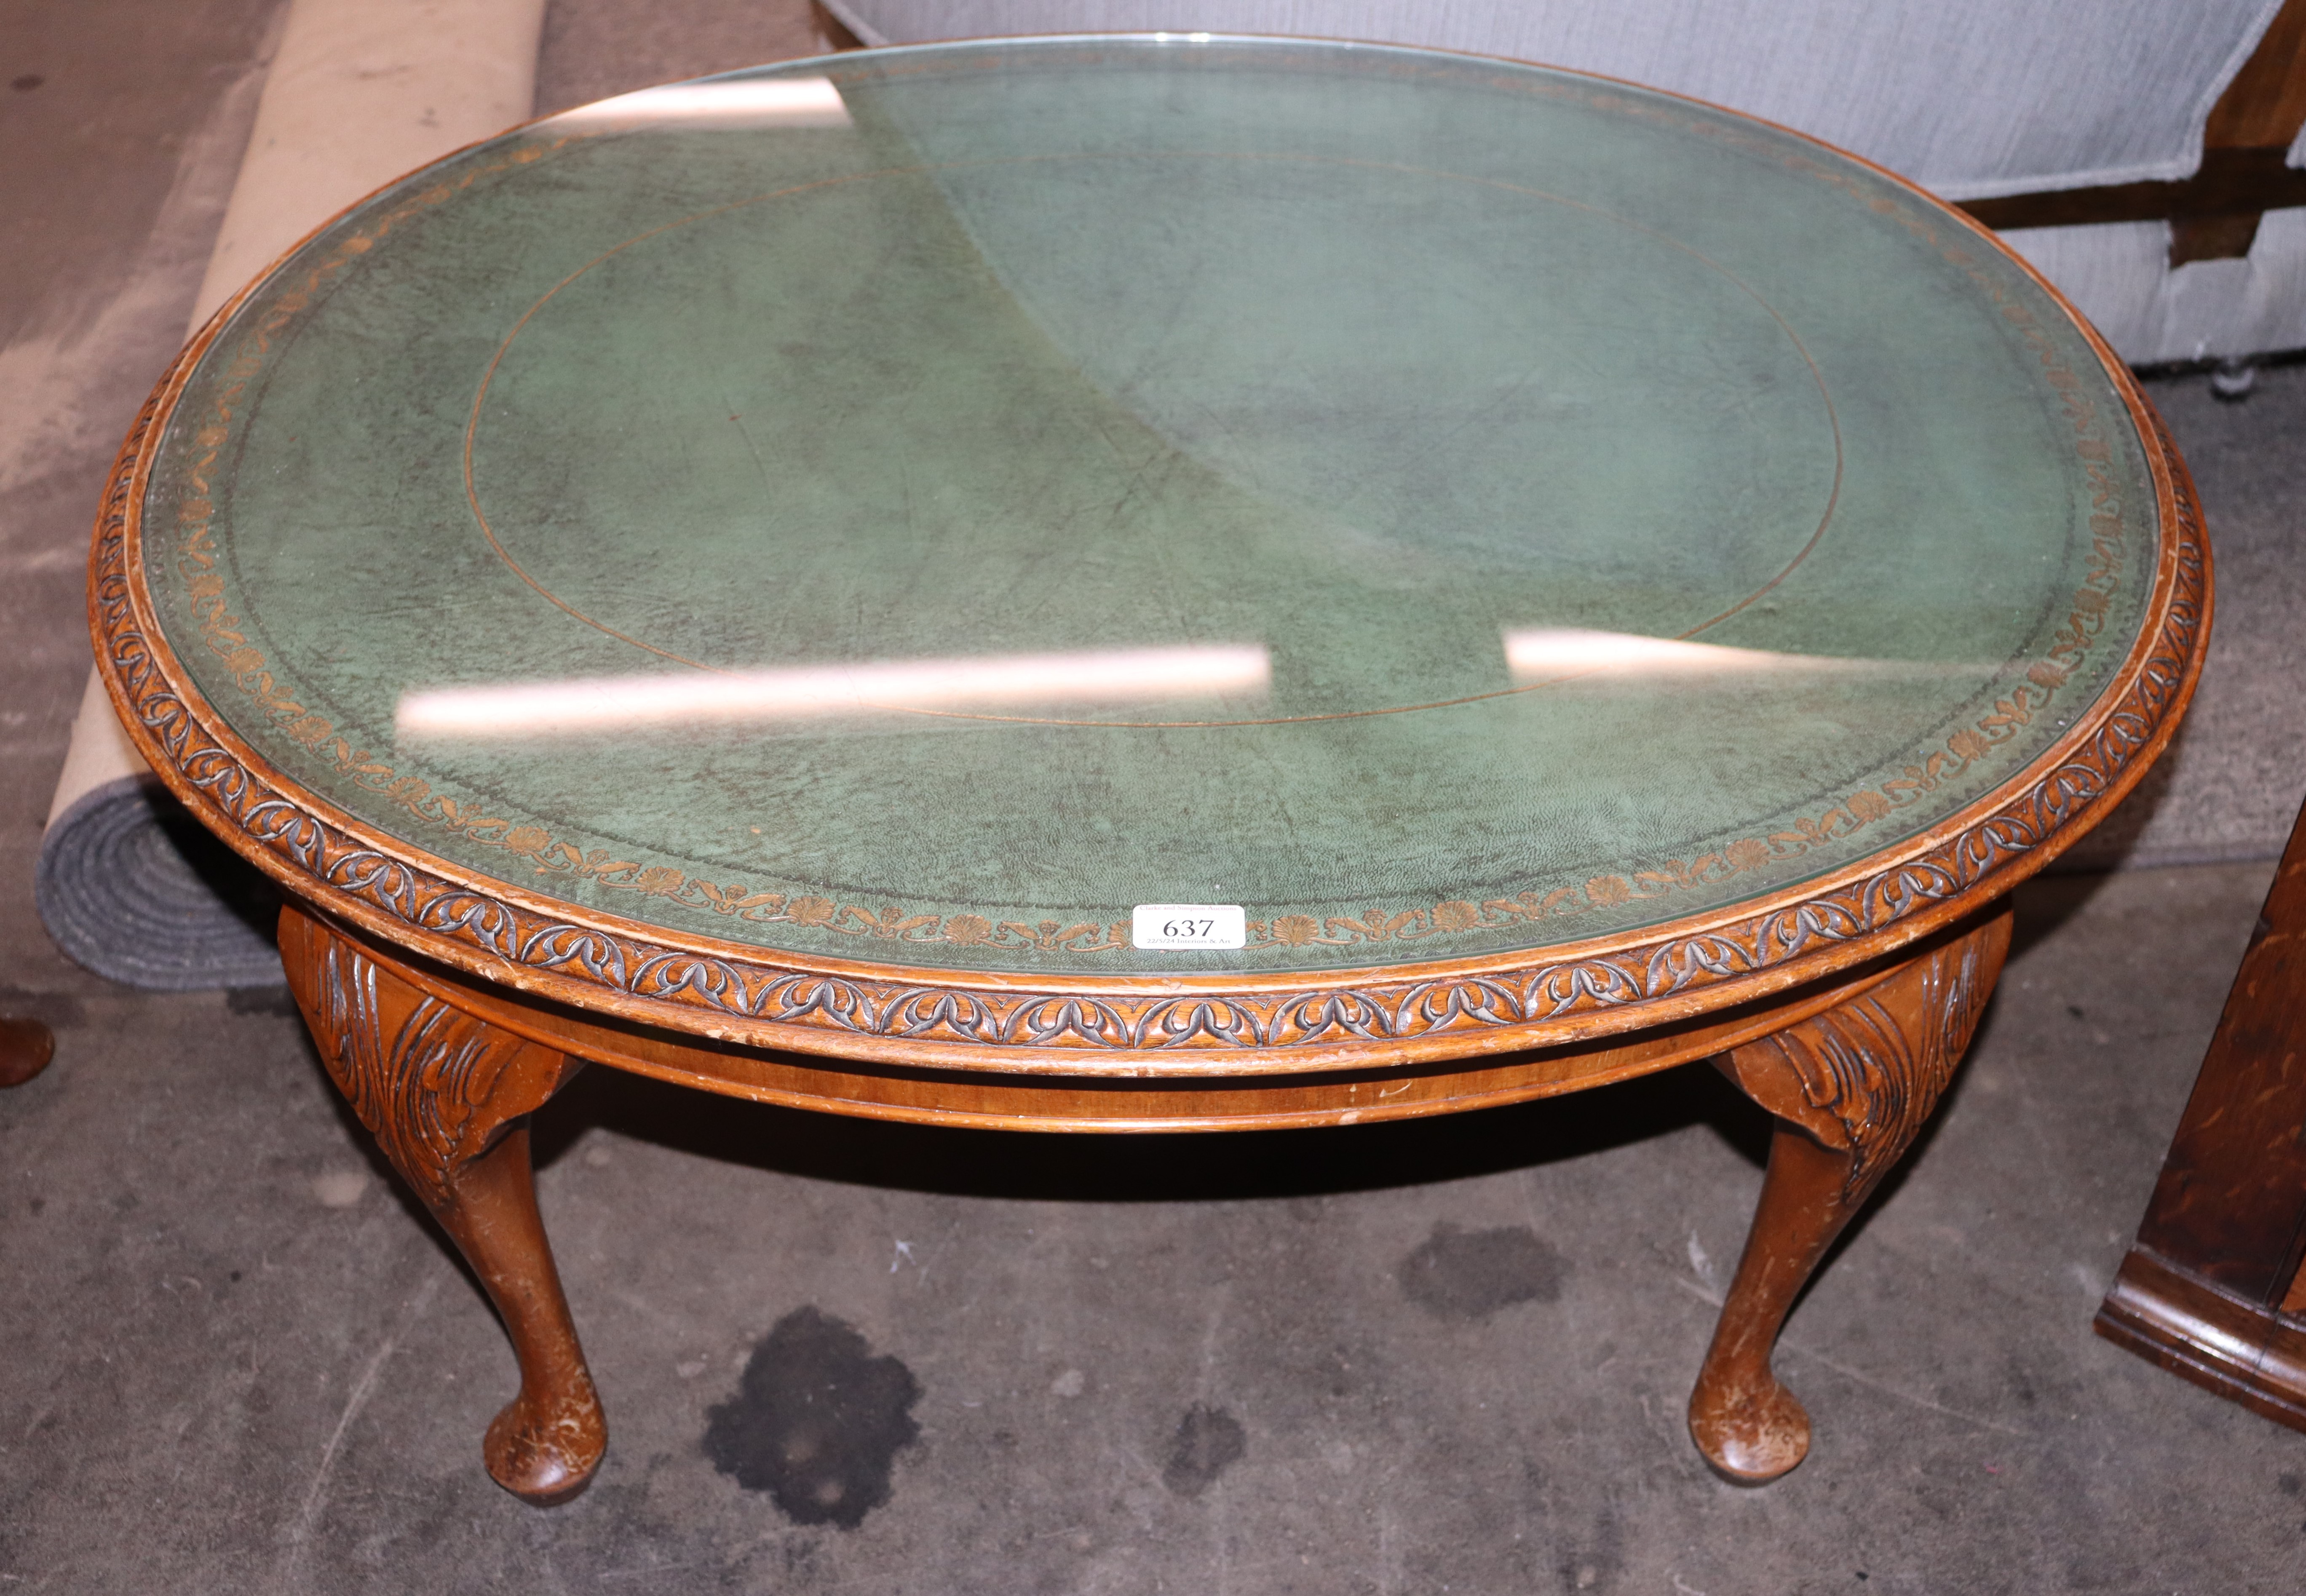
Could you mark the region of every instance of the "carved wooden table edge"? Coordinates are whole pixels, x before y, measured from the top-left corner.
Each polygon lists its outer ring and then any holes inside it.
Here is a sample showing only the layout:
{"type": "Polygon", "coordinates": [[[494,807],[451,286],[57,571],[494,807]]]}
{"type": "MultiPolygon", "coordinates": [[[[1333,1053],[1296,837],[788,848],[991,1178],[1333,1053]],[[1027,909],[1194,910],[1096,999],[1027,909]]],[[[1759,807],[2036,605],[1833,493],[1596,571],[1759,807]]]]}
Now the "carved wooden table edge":
{"type": "Polygon", "coordinates": [[[2287,1426],[2306,1431],[2306,810],[2301,810],[2137,1234],[2094,1321],[2098,1335],[2181,1377],[2287,1426]]]}

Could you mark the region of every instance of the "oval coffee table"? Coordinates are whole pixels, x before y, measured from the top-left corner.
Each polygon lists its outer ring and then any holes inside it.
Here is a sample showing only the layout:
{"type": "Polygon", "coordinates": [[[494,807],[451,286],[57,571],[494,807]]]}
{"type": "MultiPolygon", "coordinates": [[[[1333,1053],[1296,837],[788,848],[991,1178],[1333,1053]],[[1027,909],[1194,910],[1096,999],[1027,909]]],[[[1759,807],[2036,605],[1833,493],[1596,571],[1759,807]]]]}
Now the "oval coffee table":
{"type": "Polygon", "coordinates": [[[195,815],[284,885],[286,966],[328,1069],[493,1294],[524,1371],[484,1449],[496,1480],[540,1504],[583,1488],[606,1433],[534,1202],[525,1121],[586,1060],[755,1100],[943,1124],[1110,1132],[1351,1124],[1506,1104],[1711,1058],[1779,1121],[1757,1217],[1689,1410],[1697,1447],[1731,1479],[1768,1481],[1801,1460],[1809,1423],[1769,1367],[1777,1328],[1823,1251],[1929,1115],[1988,998],[2008,942],[2007,892],[2105,815],[2169,738],[2194,683],[2209,612],[2208,555],[2183,465],[2122,364],[1994,238],[1893,176],[1778,128],[1629,85],[1465,55],[1328,44],[1173,36],[1011,41],[867,53],[677,86],[539,121],[405,178],[325,226],[218,315],[167,375],[125,444],[95,533],[90,611],[102,669],[137,744],[195,815]]]}

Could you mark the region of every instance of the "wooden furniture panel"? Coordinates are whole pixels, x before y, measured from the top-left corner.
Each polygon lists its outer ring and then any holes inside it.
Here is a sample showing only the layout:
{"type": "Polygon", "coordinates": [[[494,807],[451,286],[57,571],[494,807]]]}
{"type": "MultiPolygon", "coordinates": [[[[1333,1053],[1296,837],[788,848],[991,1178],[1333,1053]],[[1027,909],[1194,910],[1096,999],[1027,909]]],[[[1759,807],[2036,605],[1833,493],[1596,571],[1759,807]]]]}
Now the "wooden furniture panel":
{"type": "Polygon", "coordinates": [[[2248,947],[2138,1235],[2095,1321],[2098,1334],[2196,1382],[2289,1425],[2306,1430],[2306,811],[2302,811],[2248,947]]]}
{"type": "Polygon", "coordinates": [[[2287,151],[2306,122],[2306,0],[2288,0],[2208,116],[2200,166],[2190,178],[2014,194],[1963,202],[1960,208],[1990,227],[2011,229],[2168,219],[2173,224],[2169,264],[2247,256],[2264,211],[2306,205],[2306,171],[2287,166],[2287,151]]]}

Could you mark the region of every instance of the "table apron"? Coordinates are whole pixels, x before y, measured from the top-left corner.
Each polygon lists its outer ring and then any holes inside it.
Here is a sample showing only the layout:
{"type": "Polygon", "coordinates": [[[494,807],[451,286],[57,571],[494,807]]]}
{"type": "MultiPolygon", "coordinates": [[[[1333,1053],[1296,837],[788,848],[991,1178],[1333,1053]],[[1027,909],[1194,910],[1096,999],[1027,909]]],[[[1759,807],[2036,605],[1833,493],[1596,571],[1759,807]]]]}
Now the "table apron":
{"type": "Polygon", "coordinates": [[[286,911],[312,917],[414,986],[499,1028],[580,1058],[688,1087],[780,1105],[918,1123],[1054,1131],[1155,1132],[1351,1125],[1492,1107],[1601,1085],[1714,1056],[1787,1028],[1867,990],[1941,940],[1964,932],[1970,919],[1879,960],[1760,1000],[1628,1034],[1510,1053],[1317,1071],[1260,1072],[1252,1058],[1219,1075],[1138,1077],[927,1068],[824,1057],[721,1041],[578,1011],[475,982],[306,906],[286,911]]]}

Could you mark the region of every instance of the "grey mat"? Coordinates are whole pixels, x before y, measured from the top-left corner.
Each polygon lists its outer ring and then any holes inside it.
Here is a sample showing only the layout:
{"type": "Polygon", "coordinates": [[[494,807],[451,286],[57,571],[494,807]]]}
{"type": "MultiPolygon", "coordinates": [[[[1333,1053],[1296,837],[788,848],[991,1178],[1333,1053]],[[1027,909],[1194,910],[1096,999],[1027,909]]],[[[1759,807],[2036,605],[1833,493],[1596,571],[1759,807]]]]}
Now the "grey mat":
{"type": "Polygon", "coordinates": [[[128,776],[91,789],[58,817],[44,836],[35,872],[35,898],[41,918],[59,947],[80,965],[114,980],[149,989],[172,990],[268,986],[284,979],[273,934],[279,900],[268,881],[208,833],[173,797],[151,781],[128,776]]]}

